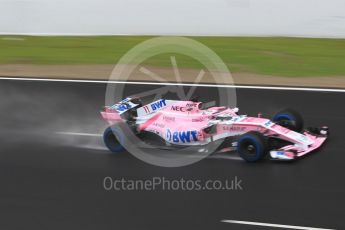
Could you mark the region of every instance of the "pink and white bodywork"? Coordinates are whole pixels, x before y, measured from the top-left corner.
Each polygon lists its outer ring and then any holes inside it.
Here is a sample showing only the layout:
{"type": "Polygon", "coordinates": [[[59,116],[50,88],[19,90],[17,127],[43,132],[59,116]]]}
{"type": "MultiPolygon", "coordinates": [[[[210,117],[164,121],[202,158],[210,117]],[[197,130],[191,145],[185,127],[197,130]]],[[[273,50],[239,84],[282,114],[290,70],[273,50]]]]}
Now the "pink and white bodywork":
{"type": "Polygon", "coordinates": [[[259,132],[266,137],[270,137],[286,141],[288,144],[277,149],[270,149],[269,153],[272,159],[283,160],[292,160],[302,156],[320,147],[326,141],[327,135],[319,135],[306,131],[299,133],[279,125],[268,119],[260,117],[249,117],[246,115],[238,115],[238,108],[216,107],[211,107],[206,109],[202,109],[202,102],[168,100],[162,99],[153,102],[143,106],[139,104],[132,103],[130,98],[127,98],[111,107],[107,107],[101,112],[102,116],[110,125],[114,125],[120,122],[127,122],[120,115],[134,108],[136,111],[135,121],[137,132],[147,131],[157,134],[167,142],[174,145],[190,146],[191,145],[206,145],[214,141],[231,137],[237,137],[248,132],[253,131],[259,132]]]}

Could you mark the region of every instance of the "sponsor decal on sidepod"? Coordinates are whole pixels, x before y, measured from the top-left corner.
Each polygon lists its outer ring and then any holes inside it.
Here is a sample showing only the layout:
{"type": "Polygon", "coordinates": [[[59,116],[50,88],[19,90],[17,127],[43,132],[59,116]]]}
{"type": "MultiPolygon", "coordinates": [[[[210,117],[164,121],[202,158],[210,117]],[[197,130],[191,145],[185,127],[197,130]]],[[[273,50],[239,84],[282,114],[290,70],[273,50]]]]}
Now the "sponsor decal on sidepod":
{"type": "Polygon", "coordinates": [[[186,131],[176,131],[172,132],[170,129],[167,129],[166,132],[166,139],[171,142],[171,141],[175,143],[189,143],[192,141],[198,141],[197,135],[197,131],[196,130],[186,131]]]}

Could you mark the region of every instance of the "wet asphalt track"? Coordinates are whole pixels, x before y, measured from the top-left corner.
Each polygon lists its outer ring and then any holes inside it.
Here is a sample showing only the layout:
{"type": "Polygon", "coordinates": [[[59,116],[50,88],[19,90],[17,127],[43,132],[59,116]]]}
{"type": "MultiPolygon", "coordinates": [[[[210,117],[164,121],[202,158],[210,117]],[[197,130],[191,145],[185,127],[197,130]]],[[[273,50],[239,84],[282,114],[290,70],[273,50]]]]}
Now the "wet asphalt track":
{"type": "MultiPolygon", "coordinates": [[[[162,168],[146,164],[128,154],[114,155],[107,152],[98,137],[77,137],[65,135],[56,135],[55,132],[71,131],[89,133],[101,133],[105,125],[97,113],[104,102],[105,84],[48,82],[14,81],[1,80],[0,85],[0,144],[0,229],[151,229],[267,229],[263,227],[253,227],[221,223],[220,220],[227,219],[340,229],[345,229],[345,186],[344,182],[345,168],[344,134],[345,126],[344,93],[311,92],[243,89],[237,91],[239,111],[253,116],[259,111],[265,114],[270,114],[282,108],[291,107],[302,112],[307,125],[329,125],[332,136],[324,147],[312,155],[294,163],[279,163],[267,161],[255,164],[248,164],[238,160],[209,158],[187,167],[175,168],[162,168]],[[214,179],[226,180],[236,176],[243,181],[244,191],[104,191],[102,183],[105,176],[132,179],[151,179],[156,176],[174,180],[179,178],[203,180],[214,179]]],[[[215,96],[215,89],[198,88],[197,93],[203,96],[211,97],[215,96]]],[[[131,93],[152,89],[153,86],[133,86],[128,86],[131,93]]]]}

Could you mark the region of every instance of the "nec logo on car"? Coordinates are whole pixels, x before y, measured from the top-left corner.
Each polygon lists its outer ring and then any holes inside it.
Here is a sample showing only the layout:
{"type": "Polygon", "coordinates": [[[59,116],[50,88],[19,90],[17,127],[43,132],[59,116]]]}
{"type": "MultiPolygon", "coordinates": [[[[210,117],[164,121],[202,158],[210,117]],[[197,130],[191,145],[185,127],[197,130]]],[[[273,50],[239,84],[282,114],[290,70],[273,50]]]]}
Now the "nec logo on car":
{"type": "Polygon", "coordinates": [[[166,134],[166,138],[168,141],[172,141],[175,143],[181,143],[179,142],[185,143],[189,143],[192,141],[198,141],[197,135],[197,131],[193,130],[194,131],[178,131],[172,132],[168,129],[167,128],[166,134]]]}
{"type": "Polygon", "coordinates": [[[186,112],[186,108],[185,107],[177,106],[171,106],[171,110],[176,111],[182,112],[186,112]]]}

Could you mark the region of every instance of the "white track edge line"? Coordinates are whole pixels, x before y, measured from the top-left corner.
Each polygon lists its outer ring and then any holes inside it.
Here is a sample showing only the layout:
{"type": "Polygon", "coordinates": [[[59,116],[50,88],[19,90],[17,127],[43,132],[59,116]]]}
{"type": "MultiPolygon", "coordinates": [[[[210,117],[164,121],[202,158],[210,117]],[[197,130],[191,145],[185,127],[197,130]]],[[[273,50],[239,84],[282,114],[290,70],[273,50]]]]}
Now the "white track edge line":
{"type": "Polygon", "coordinates": [[[75,132],[55,132],[55,134],[64,135],[82,136],[86,136],[99,137],[104,135],[101,134],[93,133],[89,133],[75,132]]]}
{"type": "Polygon", "coordinates": [[[333,92],[344,93],[345,89],[322,88],[302,87],[294,87],[274,86],[270,86],[248,85],[228,85],[206,84],[179,83],[144,82],[136,81],[127,81],[129,82],[121,81],[94,80],[70,79],[57,79],[35,78],[28,78],[6,77],[0,77],[0,80],[6,80],[29,81],[36,81],[59,82],[64,82],[87,83],[97,83],[104,84],[108,83],[113,84],[144,85],[148,85],[181,86],[197,86],[202,87],[225,88],[233,88],[252,89],[275,90],[282,90],[305,91],[328,92],[333,92]]]}
{"type": "Polygon", "coordinates": [[[267,223],[255,222],[247,221],[229,220],[221,220],[221,222],[227,223],[240,224],[247,225],[262,226],[274,228],[280,228],[291,229],[308,230],[336,230],[334,229],[323,228],[307,227],[301,226],[287,225],[275,224],[267,223]]]}

